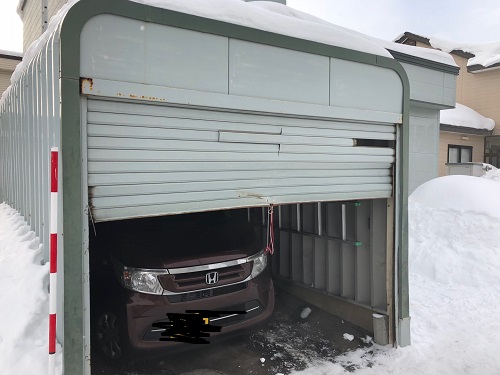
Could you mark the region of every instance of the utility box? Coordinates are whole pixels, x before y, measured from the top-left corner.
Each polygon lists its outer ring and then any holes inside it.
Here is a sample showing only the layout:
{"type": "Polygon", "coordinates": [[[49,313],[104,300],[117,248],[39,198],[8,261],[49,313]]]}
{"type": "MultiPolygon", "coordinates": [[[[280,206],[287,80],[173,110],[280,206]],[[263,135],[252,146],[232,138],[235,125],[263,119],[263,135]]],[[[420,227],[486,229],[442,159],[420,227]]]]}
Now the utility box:
{"type": "Polygon", "coordinates": [[[285,10],[275,19],[288,22],[269,22],[280,6],[234,2],[236,9],[200,10],[183,3],[176,11],[123,0],[81,0],[50,26],[21,76],[0,102],[0,198],[22,213],[48,251],[50,198],[50,147],[59,147],[59,281],[58,338],[63,348],[65,374],[91,374],[90,302],[89,234],[98,223],[144,218],[240,208],[266,209],[273,205],[279,221],[276,225],[278,245],[272,263],[275,285],[373,332],[373,313],[385,322],[383,340],[394,345],[409,345],[408,258],[407,220],[410,88],[406,72],[386,49],[361,37],[290,16],[285,10]],[[307,32],[301,22],[308,22],[307,32]]]}

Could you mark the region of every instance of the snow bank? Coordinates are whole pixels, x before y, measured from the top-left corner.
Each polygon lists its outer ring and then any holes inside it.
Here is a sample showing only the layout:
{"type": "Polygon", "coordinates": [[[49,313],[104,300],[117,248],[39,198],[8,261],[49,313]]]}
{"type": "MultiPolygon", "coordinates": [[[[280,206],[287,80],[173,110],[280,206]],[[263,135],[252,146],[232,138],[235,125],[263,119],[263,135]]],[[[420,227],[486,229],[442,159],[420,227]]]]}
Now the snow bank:
{"type": "Polygon", "coordinates": [[[490,118],[486,118],[474,110],[462,104],[456,103],[456,108],[444,110],[440,110],[440,120],[441,124],[463,127],[478,129],[485,129],[491,131],[495,126],[495,121],[490,118]]]}
{"type": "MultiPolygon", "coordinates": [[[[0,203],[0,286],[1,313],[0,326],[0,372],[5,375],[42,374],[46,373],[48,368],[48,296],[49,264],[41,265],[43,259],[42,246],[37,238],[27,225],[22,216],[4,203],[0,203]]],[[[61,359],[58,353],[58,373],[61,373],[61,359]]]]}
{"type": "Polygon", "coordinates": [[[445,52],[450,52],[454,50],[461,50],[475,55],[476,56],[468,60],[468,66],[477,65],[481,65],[485,67],[488,67],[495,64],[500,63],[500,42],[488,43],[461,43],[445,39],[431,37],[433,38],[428,38],[432,47],[437,48],[445,52]]]}
{"type": "Polygon", "coordinates": [[[492,166],[489,166],[493,168],[492,169],[486,172],[482,177],[496,182],[500,183],[500,169],[498,169],[492,166]]]}
{"type": "Polygon", "coordinates": [[[476,286],[486,286],[493,283],[500,285],[500,225],[500,184],[492,179],[458,175],[437,178],[426,183],[417,188],[409,199],[410,218],[410,268],[412,272],[436,282],[446,284],[476,286]]]}
{"type": "Polygon", "coordinates": [[[421,206],[430,208],[451,210],[456,213],[473,212],[494,218],[500,219],[500,184],[487,179],[469,176],[454,175],[437,178],[432,180],[420,186],[414,191],[410,198],[410,203],[417,204],[421,206]]]}

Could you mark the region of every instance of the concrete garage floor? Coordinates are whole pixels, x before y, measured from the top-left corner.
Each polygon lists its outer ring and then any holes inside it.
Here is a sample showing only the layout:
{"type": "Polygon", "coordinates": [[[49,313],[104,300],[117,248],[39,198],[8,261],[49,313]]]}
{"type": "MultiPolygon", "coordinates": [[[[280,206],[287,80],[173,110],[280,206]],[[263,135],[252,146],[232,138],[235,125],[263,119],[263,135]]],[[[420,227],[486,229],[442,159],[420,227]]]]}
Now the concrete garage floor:
{"type": "MultiPolygon", "coordinates": [[[[278,290],[276,296],[275,314],[265,326],[257,330],[243,333],[243,335],[222,340],[211,339],[210,345],[194,345],[190,348],[177,354],[149,360],[129,360],[114,366],[103,363],[97,356],[93,357],[92,374],[111,375],[221,375],[243,374],[264,375],[288,374],[293,370],[303,370],[312,360],[335,361],[335,357],[348,351],[368,345],[367,332],[351,324],[316,307],[306,304],[301,300],[289,294],[278,290]],[[300,314],[305,307],[310,307],[312,311],[306,319],[301,319],[300,314]],[[354,339],[350,341],[343,337],[344,333],[353,335],[354,339]]],[[[345,367],[350,371],[355,371],[355,367],[345,367]]]]}

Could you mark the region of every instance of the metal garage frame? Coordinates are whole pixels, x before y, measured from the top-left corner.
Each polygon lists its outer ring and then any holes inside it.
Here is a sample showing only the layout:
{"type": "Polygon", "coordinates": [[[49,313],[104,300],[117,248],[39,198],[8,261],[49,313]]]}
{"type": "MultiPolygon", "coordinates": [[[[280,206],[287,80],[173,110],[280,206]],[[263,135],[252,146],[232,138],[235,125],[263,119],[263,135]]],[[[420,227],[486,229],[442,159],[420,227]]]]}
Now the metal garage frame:
{"type": "MultiPolygon", "coordinates": [[[[397,73],[403,85],[403,112],[402,125],[397,127],[395,199],[395,283],[394,287],[396,332],[396,343],[403,346],[409,344],[408,252],[408,216],[407,211],[408,189],[408,168],[410,91],[409,80],[401,64],[393,59],[235,25],[122,0],[82,0],[71,8],[57,31],[51,38],[49,48],[53,48],[55,57],[59,53],[60,74],[59,81],[60,123],[60,151],[62,163],[62,217],[63,222],[61,247],[63,255],[63,269],[64,273],[63,302],[64,319],[61,339],[64,349],[64,372],[68,374],[90,374],[89,340],[89,303],[88,228],[86,168],[86,129],[80,126],[86,123],[82,109],[80,70],[80,34],[87,21],[100,14],[110,14],[136,20],[198,31],[278,47],[391,69],[397,73]]],[[[53,103],[56,110],[58,103],[53,103]]]]}

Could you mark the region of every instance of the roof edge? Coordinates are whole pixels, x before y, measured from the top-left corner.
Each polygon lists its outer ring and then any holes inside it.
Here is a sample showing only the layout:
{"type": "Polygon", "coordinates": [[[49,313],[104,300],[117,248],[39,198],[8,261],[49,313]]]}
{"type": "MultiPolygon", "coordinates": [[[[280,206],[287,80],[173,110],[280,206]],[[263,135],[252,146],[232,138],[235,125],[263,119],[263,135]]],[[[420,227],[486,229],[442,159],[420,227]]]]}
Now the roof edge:
{"type": "Polygon", "coordinates": [[[0,58],[13,60],[22,61],[22,56],[6,54],[0,53],[0,58]]]}
{"type": "Polygon", "coordinates": [[[497,63],[486,67],[482,65],[478,64],[471,65],[467,67],[467,71],[473,73],[479,73],[487,71],[499,69],[500,67],[500,63],[497,63]]]}
{"type": "Polygon", "coordinates": [[[430,46],[430,41],[429,39],[413,33],[409,32],[405,32],[397,39],[393,41],[396,43],[403,44],[408,40],[412,40],[420,42],[426,44],[430,46]]]}
{"type": "Polygon", "coordinates": [[[459,133],[474,135],[483,136],[487,136],[492,135],[492,131],[490,131],[486,129],[478,129],[466,127],[443,124],[440,124],[440,131],[444,131],[448,132],[459,133]]]}
{"type": "MultiPolygon", "coordinates": [[[[414,41],[423,43],[429,46],[434,48],[430,42],[430,39],[410,32],[404,32],[399,38],[394,41],[395,43],[404,44],[408,40],[414,40],[414,41]]],[[[469,52],[463,51],[465,50],[456,49],[449,52],[450,54],[454,54],[461,57],[468,59],[475,57],[475,55],[469,52]]],[[[440,48],[435,48],[438,49],[440,48]]]]}
{"type": "Polygon", "coordinates": [[[419,66],[451,74],[458,75],[460,68],[455,66],[453,66],[438,62],[418,57],[389,49],[388,50],[397,61],[419,66]]]}

